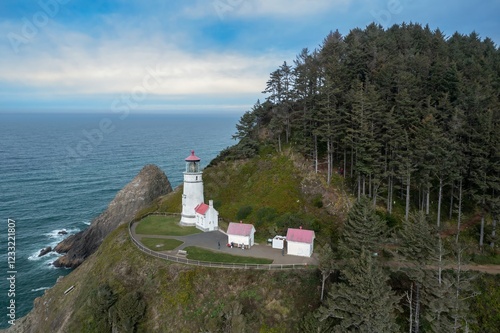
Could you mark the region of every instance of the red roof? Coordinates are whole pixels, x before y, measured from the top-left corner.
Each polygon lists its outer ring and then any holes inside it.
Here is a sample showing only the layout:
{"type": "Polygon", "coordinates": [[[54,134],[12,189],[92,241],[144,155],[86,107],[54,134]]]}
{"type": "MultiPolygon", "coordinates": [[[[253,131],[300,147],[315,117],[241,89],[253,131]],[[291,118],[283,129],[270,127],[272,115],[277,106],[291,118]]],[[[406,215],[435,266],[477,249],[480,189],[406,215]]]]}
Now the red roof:
{"type": "Polygon", "coordinates": [[[287,236],[286,237],[287,241],[298,242],[312,244],[315,237],[315,234],[313,230],[297,229],[289,228],[287,232],[287,236]]]}
{"type": "Polygon", "coordinates": [[[255,232],[254,226],[252,224],[238,223],[230,222],[227,230],[227,234],[243,236],[250,236],[253,228],[255,232]]]}
{"type": "Polygon", "coordinates": [[[200,215],[205,215],[205,214],[209,208],[209,205],[208,205],[204,203],[200,203],[200,204],[196,206],[195,211],[197,213],[202,214],[200,215]]]}
{"type": "Polygon", "coordinates": [[[195,155],[194,150],[192,150],[191,153],[191,155],[186,158],[185,161],[189,162],[193,162],[200,161],[200,158],[195,155]]]}

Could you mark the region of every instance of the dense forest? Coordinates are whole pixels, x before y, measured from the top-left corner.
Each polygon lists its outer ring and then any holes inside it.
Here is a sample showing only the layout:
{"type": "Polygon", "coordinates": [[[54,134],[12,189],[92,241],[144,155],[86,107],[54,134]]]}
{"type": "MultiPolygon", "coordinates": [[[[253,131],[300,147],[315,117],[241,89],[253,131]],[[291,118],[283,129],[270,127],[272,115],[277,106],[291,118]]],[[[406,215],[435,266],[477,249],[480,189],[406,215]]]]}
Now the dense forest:
{"type": "Polygon", "coordinates": [[[309,157],[316,171],[325,168],[329,183],[334,172],[338,172],[351,179],[356,197],[369,196],[375,205],[383,203],[390,214],[397,199],[404,199],[406,221],[415,207],[429,215],[433,202],[435,209],[435,223],[439,229],[443,217],[456,218],[459,230],[463,205],[473,205],[480,209],[481,227],[479,246],[483,248],[487,237],[493,248],[496,225],[500,210],[500,51],[489,38],[483,40],[475,33],[466,36],[456,33],[448,38],[439,30],[434,31],[417,24],[396,25],[386,30],[374,23],[363,29],[354,29],[345,37],[337,31],[329,33],[319,48],[313,51],[303,49],[292,65],[285,63],[271,73],[264,92],[269,95],[263,103],[259,101],[241,117],[235,138],[240,140],[238,153],[243,156],[250,156],[256,152],[259,141],[263,139],[273,142],[279,152],[286,143],[309,157]],[[485,228],[487,215],[491,220],[490,235],[486,237],[485,228]]]}
{"type": "Polygon", "coordinates": [[[445,36],[441,31],[415,24],[396,25],[385,30],[375,23],[363,29],[353,29],[344,37],[337,31],[331,32],[316,50],[303,49],[292,65],[285,62],[271,73],[265,89],[266,101],[259,101],[240,118],[234,138],[240,142],[220,155],[226,159],[252,157],[263,144],[270,145],[280,152],[286,147],[305,155],[315,173],[323,173],[327,184],[340,175],[357,199],[341,229],[340,238],[322,247],[320,268],[324,287],[335,275],[336,283],[331,284],[320,308],[312,315],[304,317],[302,331],[307,332],[465,332],[469,331],[494,332],[497,328],[491,319],[473,318],[470,308],[494,308],[498,300],[486,305],[478,297],[471,274],[464,272],[463,267],[472,252],[496,255],[496,227],[500,212],[500,51],[490,38],[481,39],[477,34],[445,36]],[[469,243],[459,239],[465,211],[478,228],[472,251],[469,243]],[[398,266],[388,272],[375,256],[382,251],[398,266]],[[395,216],[401,217],[396,226],[387,223],[395,216]],[[379,211],[384,211],[386,219],[380,217],[379,211]]]}

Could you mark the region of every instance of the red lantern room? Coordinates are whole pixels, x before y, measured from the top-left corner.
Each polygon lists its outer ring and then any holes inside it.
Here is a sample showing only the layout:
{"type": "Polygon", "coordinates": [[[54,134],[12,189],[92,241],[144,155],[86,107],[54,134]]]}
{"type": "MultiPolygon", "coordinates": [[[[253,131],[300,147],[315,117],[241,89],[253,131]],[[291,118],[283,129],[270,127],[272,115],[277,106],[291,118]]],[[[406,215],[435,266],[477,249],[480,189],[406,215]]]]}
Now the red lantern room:
{"type": "Polygon", "coordinates": [[[200,158],[195,155],[194,150],[192,150],[191,153],[192,154],[185,159],[186,163],[186,172],[189,173],[196,173],[200,172],[200,158]]]}

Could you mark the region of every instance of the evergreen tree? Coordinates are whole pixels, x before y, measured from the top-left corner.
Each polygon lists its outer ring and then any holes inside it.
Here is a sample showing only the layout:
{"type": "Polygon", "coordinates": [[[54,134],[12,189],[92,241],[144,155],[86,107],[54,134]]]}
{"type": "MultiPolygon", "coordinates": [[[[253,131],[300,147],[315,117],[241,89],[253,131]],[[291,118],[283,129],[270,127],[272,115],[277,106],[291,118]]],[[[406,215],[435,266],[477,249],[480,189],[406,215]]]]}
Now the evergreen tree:
{"type": "Polygon", "coordinates": [[[405,220],[409,218],[410,211],[416,206],[430,214],[432,196],[437,198],[436,225],[441,226],[445,198],[449,198],[449,216],[457,215],[457,242],[459,236],[463,201],[472,199],[482,213],[479,243],[481,248],[487,243],[493,244],[486,234],[488,220],[497,222],[498,217],[488,218],[498,214],[500,183],[499,151],[500,123],[500,51],[489,38],[481,40],[477,34],[463,35],[455,33],[448,39],[439,29],[432,32],[429,26],[402,23],[385,30],[379,25],[371,24],[364,29],[355,28],[344,37],[337,31],[329,33],[316,51],[302,50],[292,66],[285,63],[271,73],[264,92],[268,94],[266,102],[250,113],[255,115],[255,126],[252,131],[253,116],[247,114],[237,128],[239,137],[250,131],[274,142],[281,152],[282,141],[291,143],[312,160],[315,172],[319,172],[324,159],[326,166],[326,181],[330,183],[335,164],[343,163],[344,174],[357,180],[357,192],[371,197],[374,205],[383,192],[388,212],[392,213],[398,195],[405,204],[405,220]],[[267,131],[259,131],[260,126],[266,126],[267,131]]]}
{"type": "Polygon", "coordinates": [[[325,304],[318,311],[318,318],[322,321],[332,318],[337,320],[332,332],[399,332],[399,327],[396,323],[396,312],[398,308],[397,304],[399,300],[388,284],[389,279],[387,275],[372,256],[370,252],[362,249],[359,258],[349,260],[349,265],[342,271],[343,281],[333,285],[325,304]]]}
{"type": "Polygon", "coordinates": [[[233,135],[233,139],[240,139],[238,140],[247,139],[255,139],[256,119],[256,114],[255,110],[260,107],[259,102],[257,102],[252,111],[248,111],[244,113],[240,120],[238,124],[236,124],[237,134],[233,135]]]}
{"type": "Polygon", "coordinates": [[[377,252],[386,235],[387,229],[383,220],[377,215],[373,206],[368,197],[363,197],[355,203],[349,212],[347,219],[344,224],[342,235],[340,240],[339,249],[345,257],[359,257],[363,249],[371,253],[377,252]]]}
{"type": "Polygon", "coordinates": [[[436,229],[430,226],[426,220],[425,212],[420,212],[411,215],[409,221],[405,221],[399,234],[400,244],[398,251],[402,259],[411,262],[403,270],[412,282],[410,289],[407,293],[410,310],[410,324],[411,332],[415,333],[420,332],[422,327],[429,325],[433,332],[452,332],[455,324],[453,317],[457,307],[463,308],[463,304],[457,306],[456,290],[464,287],[457,283],[456,278],[460,271],[453,273],[443,271],[447,264],[446,259],[447,255],[441,237],[436,233],[436,229]],[[424,321],[428,322],[424,325],[424,321]]]}

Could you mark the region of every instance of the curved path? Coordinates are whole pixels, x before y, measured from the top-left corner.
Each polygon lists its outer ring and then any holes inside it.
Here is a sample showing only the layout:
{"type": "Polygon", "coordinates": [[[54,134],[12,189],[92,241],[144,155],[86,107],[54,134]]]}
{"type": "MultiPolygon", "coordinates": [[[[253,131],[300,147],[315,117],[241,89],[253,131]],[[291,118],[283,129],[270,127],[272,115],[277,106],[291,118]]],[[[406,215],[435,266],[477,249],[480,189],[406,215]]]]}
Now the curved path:
{"type": "MultiPolygon", "coordinates": [[[[184,259],[186,256],[178,255],[178,251],[190,246],[195,246],[217,252],[225,253],[233,255],[260,258],[264,258],[273,260],[272,265],[256,265],[256,268],[263,269],[263,267],[285,265],[287,266],[294,265],[286,268],[305,268],[309,266],[318,264],[317,256],[314,253],[312,257],[304,257],[288,255],[286,253],[283,255],[281,249],[274,249],[269,245],[263,245],[257,244],[246,250],[238,248],[231,248],[226,246],[227,242],[227,235],[220,231],[205,232],[186,236],[172,236],[150,235],[137,234],[135,230],[138,223],[132,223],[129,227],[130,234],[136,244],[140,242],[143,237],[165,239],[176,239],[184,243],[173,250],[157,252],[157,253],[167,255],[165,259],[170,260],[171,257],[184,259]]],[[[246,268],[251,265],[242,265],[246,268]]],[[[180,260],[171,260],[178,262],[180,260]]],[[[274,267],[267,267],[271,269],[274,267]]]]}
{"type": "MultiPolygon", "coordinates": [[[[234,255],[270,259],[274,262],[270,265],[246,265],[230,264],[217,266],[217,267],[246,268],[269,269],[292,268],[298,269],[318,265],[317,253],[310,257],[303,257],[287,255],[283,255],[281,250],[277,249],[273,249],[270,245],[254,245],[250,250],[244,250],[237,248],[229,248],[226,246],[227,240],[227,235],[220,231],[215,231],[195,234],[187,236],[169,236],[147,235],[137,234],[135,230],[137,223],[132,223],[129,227],[129,232],[135,243],[140,249],[149,254],[166,259],[171,261],[192,264],[197,264],[203,266],[208,266],[207,263],[191,260],[187,260],[185,256],[178,255],[178,251],[190,246],[195,246],[218,252],[234,255]],[[148,250],[144,251],[140,246],[144,246],[140,242],[143,237],[165,239],[177,239],[184,243],[173,250],[157,252],[148,250]],[[218,242],[220,242],[220,250],[218,247],[218,242]]],[[[500,274],[500,265],[481,265],[467,264],[462,266],[462,270],[469,270],[492,274],[500,274]]],[[[391,266],[403,266],[406,264],[399,262],[390,262],[385,264],[391,266]]],[[[455,267],[447,265],[446,269],[451,269],[455,267]]]]}

